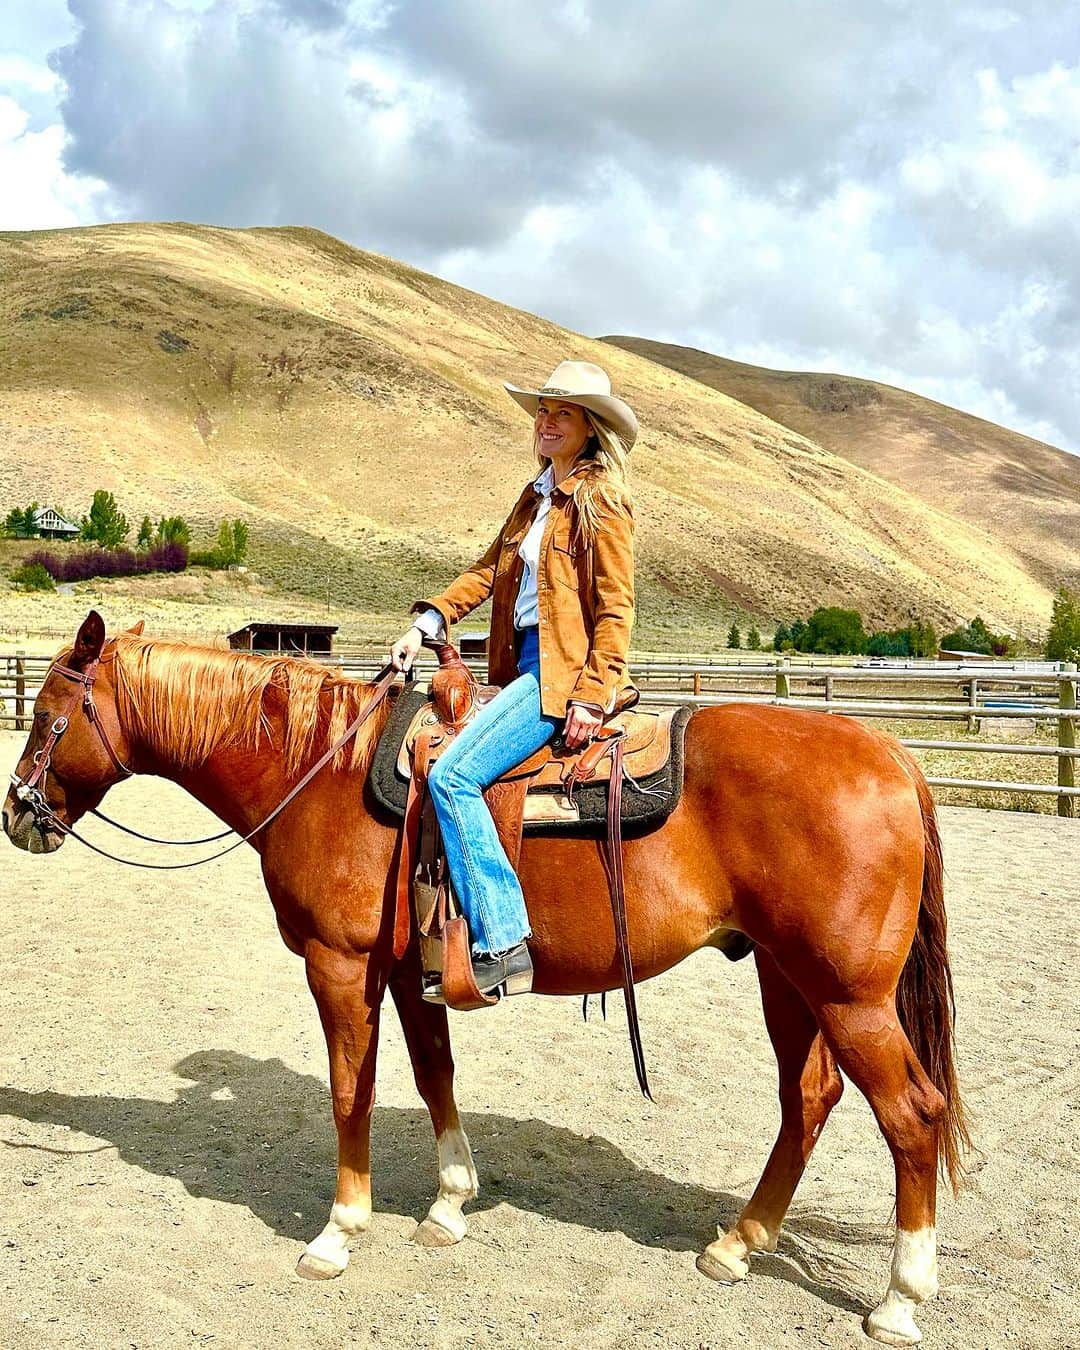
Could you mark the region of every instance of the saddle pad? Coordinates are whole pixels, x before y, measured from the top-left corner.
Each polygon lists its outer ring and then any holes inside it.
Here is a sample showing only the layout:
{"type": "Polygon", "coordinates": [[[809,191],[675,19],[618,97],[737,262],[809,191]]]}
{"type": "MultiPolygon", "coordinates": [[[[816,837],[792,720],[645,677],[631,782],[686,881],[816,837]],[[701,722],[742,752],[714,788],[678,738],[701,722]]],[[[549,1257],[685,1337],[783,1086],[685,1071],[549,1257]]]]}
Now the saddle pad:
{"type": "MultiPolygon", "coordinates": [[[[564,833],[594,836],[605,832],[608,784],[607,777],[574,788],[572,803],[568,803],[562,784],[530,785],[525,804],[524,833],[540,835],[564,833]]],[[[670,724],[670,756],[657,770],[623,783],[622,816],[623,826],[642,827],[658,824],[674,810],[681,796],[683,780],[683,747],[685,727],[695,709],[683,704],[674,710],[670,724]]],[[[397,816],[404,817],[409,781],[397,765],[404,738],[428,699],[428,692],[423,686],[402,691],[395,700],[394,706],[375,751],[368,780],[377,802],[397,816]]]]}

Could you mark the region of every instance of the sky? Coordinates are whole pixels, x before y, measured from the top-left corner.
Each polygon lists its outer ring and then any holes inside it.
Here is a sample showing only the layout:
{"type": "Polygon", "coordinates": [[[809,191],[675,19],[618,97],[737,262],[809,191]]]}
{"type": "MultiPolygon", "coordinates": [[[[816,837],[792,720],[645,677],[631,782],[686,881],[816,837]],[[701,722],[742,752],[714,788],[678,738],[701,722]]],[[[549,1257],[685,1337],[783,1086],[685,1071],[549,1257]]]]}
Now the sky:
{"type": "Polygon", "coordinates": [[[905,387],[1080,453],[1080,22],[1063,0],[567,0],[549,5],[513,0],[5,0],[0,15],[0,229],[21,230],[134,219],[184,220],[230,226],[308,224],[592,335],[620,332],[688,345],[759,365],[862,376],[905,387]]]}

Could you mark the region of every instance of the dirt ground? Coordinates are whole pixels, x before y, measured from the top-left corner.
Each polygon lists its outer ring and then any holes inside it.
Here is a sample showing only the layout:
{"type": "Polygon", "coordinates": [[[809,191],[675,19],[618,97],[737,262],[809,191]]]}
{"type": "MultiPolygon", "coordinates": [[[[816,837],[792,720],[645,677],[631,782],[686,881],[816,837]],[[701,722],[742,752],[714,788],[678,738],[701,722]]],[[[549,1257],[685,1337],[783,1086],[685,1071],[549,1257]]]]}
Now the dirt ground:
{"type": "MultiPolygon", "coordinates": [[[[656,1104],[641,1100],[635,1087],[620,1000],[583,1025],[579,1001],[531,998],[453,1020],[460,1102],[480,1170],[481,1196],[470,1208],[470,1234],[457,1248],[430,1252],[407,1241],[436,1192],[433,1143],[391,1007],[384,1020],[373,1143],[376,1216],[341,1280],[313,1285],[292,1274],[302,1244],[322,1227],[333,1193],[334,1145],[322,1037],[300,965],[281,945],[251,851],[186,873],[131,872],[68,843],[53,858],[24,855],[0,840],[0,1346],[7,1347],[501,1347],[842,1347],[866,1345],[859,1320],[885,1289],[891,1239],[892,1165],[864,1101],[849,1087],[813,1156],[776,1256],[757,1257],[744,1284],[725,1289],[697,1274],[693,1259],[753,1188],[776,1129],[774,1066],[760,1016],[752,960],[734,965],[705,952],[639,993],[656,1104]]],[[[1036,815],[942,808],[962,1077],[983,1152],[970,1192],[940,1204],[941,1294],[920,1312],[926,1345],[934,1347],[1062,1347],[1076,1345],[1077,1079],[1076,916],[1080,893],[1080,822],[1036,815]]],[[[175,837],[207,831],[204,810],[171,786],[143,779],[113,790],[109,813],[175,837]]],[[[0,763],[13,766],[21,737],[0,733],[0,763]]]]}

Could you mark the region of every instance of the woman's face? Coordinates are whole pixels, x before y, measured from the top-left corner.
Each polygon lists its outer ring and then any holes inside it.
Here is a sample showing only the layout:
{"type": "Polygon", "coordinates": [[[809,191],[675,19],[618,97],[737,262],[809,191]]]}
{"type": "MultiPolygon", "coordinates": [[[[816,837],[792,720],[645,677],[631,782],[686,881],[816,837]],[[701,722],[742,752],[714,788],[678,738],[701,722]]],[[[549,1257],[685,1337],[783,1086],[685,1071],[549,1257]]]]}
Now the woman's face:
{"type": "Polygon", "coordinates": [[[541,399],[538,405],[534,424],[540,450],[542,454],[561,463],[569,463],[585,445],[590,435],[590,427],[583,409],[577,404],[553,400],[541,399]]]}

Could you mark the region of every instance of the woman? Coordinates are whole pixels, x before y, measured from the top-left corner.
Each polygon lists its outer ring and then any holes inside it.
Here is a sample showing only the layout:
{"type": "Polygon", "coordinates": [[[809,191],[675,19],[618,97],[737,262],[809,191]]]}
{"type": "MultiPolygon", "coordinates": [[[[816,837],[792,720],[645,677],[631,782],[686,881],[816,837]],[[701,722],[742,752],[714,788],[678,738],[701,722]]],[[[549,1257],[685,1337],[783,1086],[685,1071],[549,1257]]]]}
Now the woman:
{"type": "MultiPolygon", "coordinates": [[[[639,696],[627,673],[627,654],[634,617],[633,513],[625,479],[625,460],[637,436],[637,420],[627,404],[611,395],[608,375],[594,363],[561,362],[542,389],[530,391],[506,384],[507,391],[534,419],[534,446],[541,471],[526,487],[487,551],[440,595],[412,604],[419,618],[391,648],[391,661],[402,670],[409,669],[425,637],[443,639],[451,626],[490,596],[493,604],[489,643],[489,678],[501,691],[480,709],[431,769],[429,789],[441,828],[451,880],[470,928],[475,980],[483,993],[507,984],[509,993],[531,988],[532,963],[524,940],[531,932],[520,885],[499,840],[481,790],[547,743],[562,726],[566,746],[574,750],[589,741],[607,717],[635,703],[639,696]]],[[[438,988],[425,995],[438,1000],[438,988]]]]}

